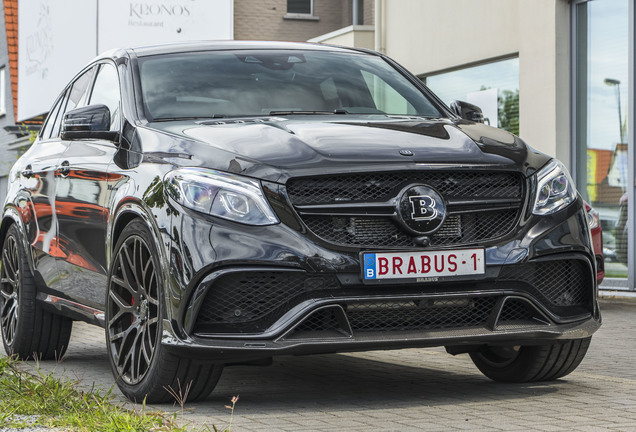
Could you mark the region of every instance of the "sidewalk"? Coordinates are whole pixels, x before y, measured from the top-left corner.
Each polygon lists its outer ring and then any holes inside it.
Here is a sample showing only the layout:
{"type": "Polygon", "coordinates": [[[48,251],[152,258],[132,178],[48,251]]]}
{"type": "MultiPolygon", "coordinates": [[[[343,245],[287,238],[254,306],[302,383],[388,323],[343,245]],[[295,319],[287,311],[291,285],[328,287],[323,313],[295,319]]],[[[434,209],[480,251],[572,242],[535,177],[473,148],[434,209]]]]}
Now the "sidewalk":
{"type": "Polygon", "coordinates": [[[600,289],[598,297],[601,302],[627,303],[636,304],[636,291],[617,290],[609,289],[600,289]]]}

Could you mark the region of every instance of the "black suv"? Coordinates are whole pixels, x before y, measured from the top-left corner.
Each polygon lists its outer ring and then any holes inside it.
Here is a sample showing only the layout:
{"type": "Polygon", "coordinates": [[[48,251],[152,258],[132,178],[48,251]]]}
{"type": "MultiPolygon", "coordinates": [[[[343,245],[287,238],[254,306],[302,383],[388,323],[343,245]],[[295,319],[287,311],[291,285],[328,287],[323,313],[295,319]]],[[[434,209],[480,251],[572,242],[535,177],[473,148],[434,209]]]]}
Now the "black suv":
{"type": "Polygon", "coordinates": [[[74,78],[55,102],[37,140],[13,167],[0,230],[2,255],[1,328],[5,350],[11,355],[49,359],[64,355],[74,319],[104,327],[109,359],[120,390],[131,400],[169,401],[167,388],[192,382],[189,399],[203,398],[212,390],[225,364],[258,363],[276,356],[418,347],[445,346],[450,354],[469,353],[477,367],[493,380],[518,382],[559,379],[579,365],[601,320],[596,299],[595,263],[583,202],[563,164],[526,146],[517,136],[482,124],[479,108],[460,102],[445,107],[418,79],[385,56],[370,51],[297,43],[220,42],[115,50],[96,59],[74,78]]]}

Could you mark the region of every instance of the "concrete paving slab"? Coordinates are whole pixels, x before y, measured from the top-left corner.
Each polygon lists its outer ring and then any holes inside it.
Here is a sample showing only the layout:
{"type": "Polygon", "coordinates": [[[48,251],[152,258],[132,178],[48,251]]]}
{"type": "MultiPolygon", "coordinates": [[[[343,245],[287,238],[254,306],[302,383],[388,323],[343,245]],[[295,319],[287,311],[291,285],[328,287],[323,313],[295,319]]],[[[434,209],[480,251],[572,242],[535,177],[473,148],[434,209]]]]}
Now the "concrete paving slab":
{"type": "MultiPolygon", "coordinates": [[[[239,395],[232,430],[237,432],[268,431],[381,431],[489,430],[513,431],[530,430],[553,431],[569,430],[584,431],[591,430],[636,431],[636,304],[603,302],[604,325],[594,337],[588,355],[576,371],[564,379],[549,383],[505,384],[492,382],[481,375],[466,355],[450,356],[442,348],[278,358],[268,367],[242,366],[227,367],[216,389],[205,401],[188,404],[185,411],[173,403],[151,407],[169,413],[177,412],[179,421],[197,428],[206,425],[227,426],[231,412],[225,407],[233,396],[239,395]]],[[[61,362],[41,362],[39,366],[43,372],[76,380],[85,388],[95,387],[107,390],[113,387],[113,378],[107,361],[103,330],[83,323],[75,323],[70,348],[61,362]]],[[[115,401],[126,403],[119,390],[114,386],[115,401]]]]}

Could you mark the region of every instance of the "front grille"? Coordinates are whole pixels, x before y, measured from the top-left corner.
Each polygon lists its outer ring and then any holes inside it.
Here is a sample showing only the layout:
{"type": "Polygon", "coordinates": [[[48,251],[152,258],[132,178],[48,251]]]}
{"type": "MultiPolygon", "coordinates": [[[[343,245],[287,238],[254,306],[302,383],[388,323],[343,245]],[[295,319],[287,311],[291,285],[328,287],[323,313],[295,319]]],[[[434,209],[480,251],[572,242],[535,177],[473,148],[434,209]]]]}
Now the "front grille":
{"type": "Polygon", "coordinates": [[[593,282],[589,265],[586,261],[580,260],[555,258],[549,261],[532,262],[506,266],[502,270],[499,281],[508,281],[523,282],[531,286],[530,292],[537,294],[548,302],[552,306],[556,307],[585,306],[590,304],[593,292],[593,282]]]}
{"type": "MultiPolygon", "coordinates": [[[[414,242],[414,237],[407,233],[391,218],[381,217],[312,216],[303,216],[303,221],[311,232],[327,242],[342,246],[367,247],[414,247],[419,245],[414,242]]],[[[506,210],[502,211],[486,211],[478,213],[454,215],[447,217],[441,228],[430,236],[430,245],[454,245],[476,243],[502,237],[510,231],[517,218],[518,210],[506,210]]]]}
{"type": "Polygon", "coordinates": [[[382,173],[371,173],[299,178],[292,179],[286,183],[287,192],[293,205],[305,205],[352,202],[383,202],[395,196],[401,189],[410,184],[427,184],[447,199],[453,199],[520,198],[522,193],[522,186],[520,177],[517,173],[472,171],[435,171],[429,172],[382,173]]]}
{"type": "Polygon", "coordinates": [[[327,243],[347,247],[412,247],[421,246],[421,239],[406,229],[395,215],[394,203],[404,189],[410,185],[424,184],[436,190],[448,203],[448,213],[443,225],[429,237],[429,245],[463,245],[488,242],[503,237],[512,231],[519,216],[523,198],[523,179],[519,173],[475,171],[427,171],[423,172],[353,174],[289,179],[286,186],[289,198],[308,230],[327,243]],[[376,205],[371,212],[376,212],[372,217],[368,215],[367,203],[376,205]],[[329,205],[325,211],[324,205],[329,205]]]}

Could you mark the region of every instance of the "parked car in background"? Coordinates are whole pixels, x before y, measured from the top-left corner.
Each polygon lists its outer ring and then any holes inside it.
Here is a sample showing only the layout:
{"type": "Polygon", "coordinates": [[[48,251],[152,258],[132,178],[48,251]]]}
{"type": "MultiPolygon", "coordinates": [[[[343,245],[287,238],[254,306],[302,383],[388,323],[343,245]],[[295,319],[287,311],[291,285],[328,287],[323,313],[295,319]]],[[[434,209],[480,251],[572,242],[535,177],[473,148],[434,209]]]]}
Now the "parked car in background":
{"type": "Polygon", "coordinates": [[[587,219],[592,238],[592,243],[596,261],[596,273],[597,283],[600,285],[604,278],[605,274],[605,268],[604,264],[605,262],[603,242],[603,233],[598,212],[591,207],[589,203],[585,202],[585,207],[587,215],[587,219]]]}
{"type": "Polygon", "coordinates": [[[529,147],[517,136],[482,124],[481,110],[461,101],[447,107],[416,78],[386,56],[371,51],[297,43],[215,42],[116,50],[98,57],[74,78],[55,101],[36,141],[12,168],[0,231],[2,258],[0,324],[5,350],[11,355],[49,359],[61,357],[69,343],[72,319],[104,327],[109,362],[120,390],[132,400],[154,402],[170,401],[169,389],[190,387],[188,400],[202,399],[213,389],[225,364],[258,363],[276,356],[440,346],[452,354],[467,353],[486,377],[505,382],[554,381],[578,367],[601,320],[596,295],[595,255],[584,204],[563,164],[529,147]]]}

